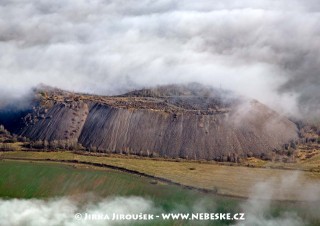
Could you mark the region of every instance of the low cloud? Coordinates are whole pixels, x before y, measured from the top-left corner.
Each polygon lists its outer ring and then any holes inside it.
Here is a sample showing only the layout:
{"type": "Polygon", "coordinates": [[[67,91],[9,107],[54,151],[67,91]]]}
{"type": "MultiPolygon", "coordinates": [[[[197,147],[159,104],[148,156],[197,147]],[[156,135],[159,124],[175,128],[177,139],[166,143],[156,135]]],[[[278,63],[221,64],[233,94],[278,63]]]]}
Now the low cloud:
{"type": "MultiPolygon", "coordinates": [[[[4,200],[0,200],[0,219],[1,217],[0,226],[22,226],[20,225],[28,226],[54,226],[58,225],[69,226],[78,226],[82,225],[89,226],[104,226],[119,225],[119,221],[95,220],[76,219],[74,215],[81,213],[83,218],[86,216],[82,213],[85,213],[98,216],[99,214],[104,216],[108,213],[111,218],[113,213],[120,214],[130,214],[151,213],[157,211],[152,201],[139,197],[118,197],[114,198],[104,199],[96,203],[86,204],[85,206],[81,206],[78,202],[69,198],[61,198],[44,201],[44,200],[33,199],[27,200],[22,199],[4,200]]],[[[130,224],[130,221],[122,221],[121,225],[130,224]]]]}
{"type": "Polygon", "coordinates": [[[319,87],[320,31],[320,2],[315,0],[254,1],[250,0],[233,1],[229,0],[209,1],[148,0],[138,1],[107,0],[79,1],[64,0],[50,1],[39,0],[35,1],[2,0],[0,6],[0,102],[13,97],[24,96],[30,88],[40,83],[76,91],[104,94],[118,94],[133,89],[149,86],[174,83],[198,82],[235,91],[241,94],[255,98],[282,112],[298,115],[319,115],[320,97],[319,87]]]}
{"type": "MultiPolygon", "coordinates": [[[[282,175],[279,179],[279,177],[270,178],[270,180],[256,184],[252,189],[252,191],[248,201],[242,203],[241,207],[246,214],[246,220],[235,225],[239,226],[247,226],[251,225],[262,226],[276,226],[280,225],[289,226],[305,226],[309,224],[308,220],[313,219],[320,221],[319,216],[317,212],[320,201],[320,183],[317,181],[311,182],[305,179],[302,173],[297,171],[295,171],[282,175]],[[293,199],[301,201],[295,204],[297,209],[285,211],[282,210],[279,216],[273,216],[275,205],[284,206],[285,202],[277,204],[274,200],[291,200],[293,199]],[[301,217],[302,215],[306,216],[306,213],[309,217],[309,219],[305,219],[301,217]],[[297,212],[299,209],[305,213],[297,212]],[[302,206],[304,206],[302,210],[302,206]]],[[[288,202],[288,207],[293,205],[288,202]]]]}

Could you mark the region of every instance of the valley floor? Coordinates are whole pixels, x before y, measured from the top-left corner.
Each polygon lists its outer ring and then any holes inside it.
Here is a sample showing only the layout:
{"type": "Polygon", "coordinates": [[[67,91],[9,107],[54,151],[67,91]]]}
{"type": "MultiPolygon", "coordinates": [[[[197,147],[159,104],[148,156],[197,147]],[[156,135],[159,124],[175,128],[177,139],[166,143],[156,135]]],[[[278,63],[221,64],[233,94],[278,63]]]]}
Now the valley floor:
{"type": "Polygon", "coordinates": [[[145,159],[112,155],[108,156],[85,155],[67,151],[47,152],[17,151],[11,152],[0,152],[0,158],[3,161],[11,160],[36,161],[49,161],[66,162],[75,166],[81,164],[88,168],[95,168],[99,167],[116,169],[122,171],[124,171],[153,179],[156,181],[174,184],[189,188],[201,190],[210,193],[214,193],[220,195],[247,198],[254,192],[256,188],[262,185],[266,187],[272,187],[272,194],[268,192],[258,198],[267,199],[293,201],[305,201],[316,197],[320,198],[319,189],[311,191],[305,188],[320,187],[320,173],[314,170],[303,170],[281,169],[279,164],[276,168],[264,167],[260,162],[260,167],[248,167],[232,165],[224,165],[207,162],[195,161],[171,161],[155,159],[145,159]]]}

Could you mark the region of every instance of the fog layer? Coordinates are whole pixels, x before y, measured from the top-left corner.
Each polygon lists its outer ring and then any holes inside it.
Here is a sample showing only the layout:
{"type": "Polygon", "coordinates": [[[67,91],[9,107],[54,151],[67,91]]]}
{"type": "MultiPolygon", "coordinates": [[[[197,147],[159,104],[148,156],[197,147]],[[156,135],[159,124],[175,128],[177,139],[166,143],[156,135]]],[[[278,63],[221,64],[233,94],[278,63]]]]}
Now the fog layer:
{"type": "Polygon", "coordinates": [[[0,103],[9,102],[14,98],[24,97],[32,87],[40,83],[76,91],[104,94],[118,94],[136,88],[172,83],[198,82],[235,91],[257,99],[282,112],[298,115],[312,116],[319,114],[320,94],[319,90],[320,36],[320,2],[316,0],[288,0],[278,1],[262,0],[258,1],[248,0],[235,1],[227,0],[210,1],[206,0],[199,1],[193,0],[180,1],[176,0],[79,0],[75,1],[67,0],[48,1],[40,0],[1,0],[0,8],[0,103]]]}

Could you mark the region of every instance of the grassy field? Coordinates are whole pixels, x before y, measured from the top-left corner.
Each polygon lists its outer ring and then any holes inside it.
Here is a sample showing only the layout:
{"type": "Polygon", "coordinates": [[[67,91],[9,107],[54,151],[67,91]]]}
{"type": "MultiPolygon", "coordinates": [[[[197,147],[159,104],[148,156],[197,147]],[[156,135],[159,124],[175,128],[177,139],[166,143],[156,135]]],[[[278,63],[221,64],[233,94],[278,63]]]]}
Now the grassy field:
{"type": "MultiPolygon", "coordinates": [[[[184,205],[189,205],[199,198],[209,196],[214,197],[209,194],[203,194],[195,190],[184,189],[178,186],[164,183],[155,183],[153,179],[110,169],[104,169],[92,167],[89,168],[80,164],[75,166],[65,163],[42,162],[32,163],[24,161],[16,161],[6,160],[0,162],[0,196],[7,198],[47,198],[57,196],[76,196],[94,191],[95,195],[103,197],[110,196],[143,196],[157,201],[162,205],[166,204],[168,200],[174,202],[178,202],[184,205]]],[[[168,206],[169,209],[174,207],[168,206]]]]}
{"type": "MultiPolygon", "coordinates": [[[[72,196],[87,197],[83,194],[93,193],[97,200],[107,197],[114,196],[140,196],[152,200],[155,204],[157,208],[160,208],[166,212],[171,212],[179,210],[182,212],[194,212],[195,208],[199,208],[199,203],[201,203],[201,211],[210,212],[219,212],[225,213],[246,212],[248,215],[253,214],[241,205],[247,201],[245,200],[236,198],[220,196],[195,190],[186,189],[180,186],[164,183],[155,183],[154,179],[110,169],[98,167],[89,167],[82,164],[78,164],[47,162],[33,162],[18,160],[2,160],[0,163],[0,197],[5,199],[18,198],[39,198],[43,199],[62,196],[72,196]]],[[[296,213],[310,225],[314,226],[319,225],[319,219],[306,211],[304,203],[286,202],[271,202],[269,210],[265,213],[267,218],[276,218],[288,212],[296,213]]],[[[151,221],[149,225],[199,225],[228,225],[235,222],[218,221],[212,222],[201,222],[171,221],[167,222],[159,221],[151,221]]],[[[261,204],[263,206],[263,200],[261,204]]]]}
{"type": "MultiPolygon", "coordinates": [[[[151,200],[160,208],[167,212],[175,211],[180,208],[186,211],[192,211],[192,208],[199,203],[208,211],[214,211],[217,207],[220,212],[231,212],[240,211],[240,199],[219,197],[212,194],[207,194],[194,190],[185,189],[179,186],[163,183],[154,183],[153,179],[110,169],[104,169],[92,167],[88,168],[82,164],[75,166],[69,164],[61,163],[42,162],[32,163],[24,161],[16,161],[6,160],[0,162],[0,197],[7,199],[14,198],[40,198],[42,199],[62,196],[87,197],[82,194],[94,194],[97,201],[105,197],[116,196],[137,196],[146,198],[151,200]]],[[[175,222],[174,225],[186,225],[186,222],[175,222]]],[[[225,225],[227,222],[217,222],[213,225],[225,225]]],[[[152,222],[151,225],[157,225],[157,222],[152,222]]],[[[158,222],[159,225],[164,225],[164,222],[158,222]]],[[[171,226],[174,222],[168,222],[171,226]]],[[[90,199],[93,198],[89,195],[90,199]]]]}
{"type": "Polygon", "coordinates": [[[299,173],[299,183],[294,184],[287,187],[283,186],[281,181],[293,173],[293,171],[288,170],[261,168],[254,168],[235,166],[226,166],[213,164],[194,162],[176,162],[147,159],[143,159],[112,157],[107,157],[89,156],[77,154],[70,152],[26,152],[19,151],[15,152],[8,152],[0,153],[0,157],[4,159],[8,158],[23,159],[46,160],[75,160],[90,163],[102,163],[107,165],[135,171],[159,178],[163,178],[182,185],[215,191],[219,195],[242,197],[248,197],[254,185],[260,182],[262,183],[272,179],[274,186],[275,193],[273,198],[279,200],[302,200],[294,194],[299,190],[299,194],[304,192],[304,185],[313,182],[319,182],[320,176],[319,172],[307,172],[303,171],[299,173]]]}

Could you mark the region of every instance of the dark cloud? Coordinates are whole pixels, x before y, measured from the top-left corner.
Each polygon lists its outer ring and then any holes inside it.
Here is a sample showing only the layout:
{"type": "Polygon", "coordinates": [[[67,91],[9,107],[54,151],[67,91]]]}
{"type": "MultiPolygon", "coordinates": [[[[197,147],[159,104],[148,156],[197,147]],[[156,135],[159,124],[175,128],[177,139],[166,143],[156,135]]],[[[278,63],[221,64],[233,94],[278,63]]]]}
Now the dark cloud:
{"type": "Polygon", "coordinates": [[[77,1],[65,0],[49,1],[39,0],[35,1],[5,0],[0,2],[0,76],[2,102],[12,96],[24,96],[32,86],[42,83],[76,91],[92,92],[100,94],[117,94],[134,88],[180,82],[199,82],[230,89],[255,98],[281,111],[308,116],[319,114],[320,95],[319,89],[320,33],[320,2],[315,0],[254,1],[250,0],[235,1],[227,0],[212,1],[144,0],[140,1],[124,0],[107,0],[77,1]]]}

